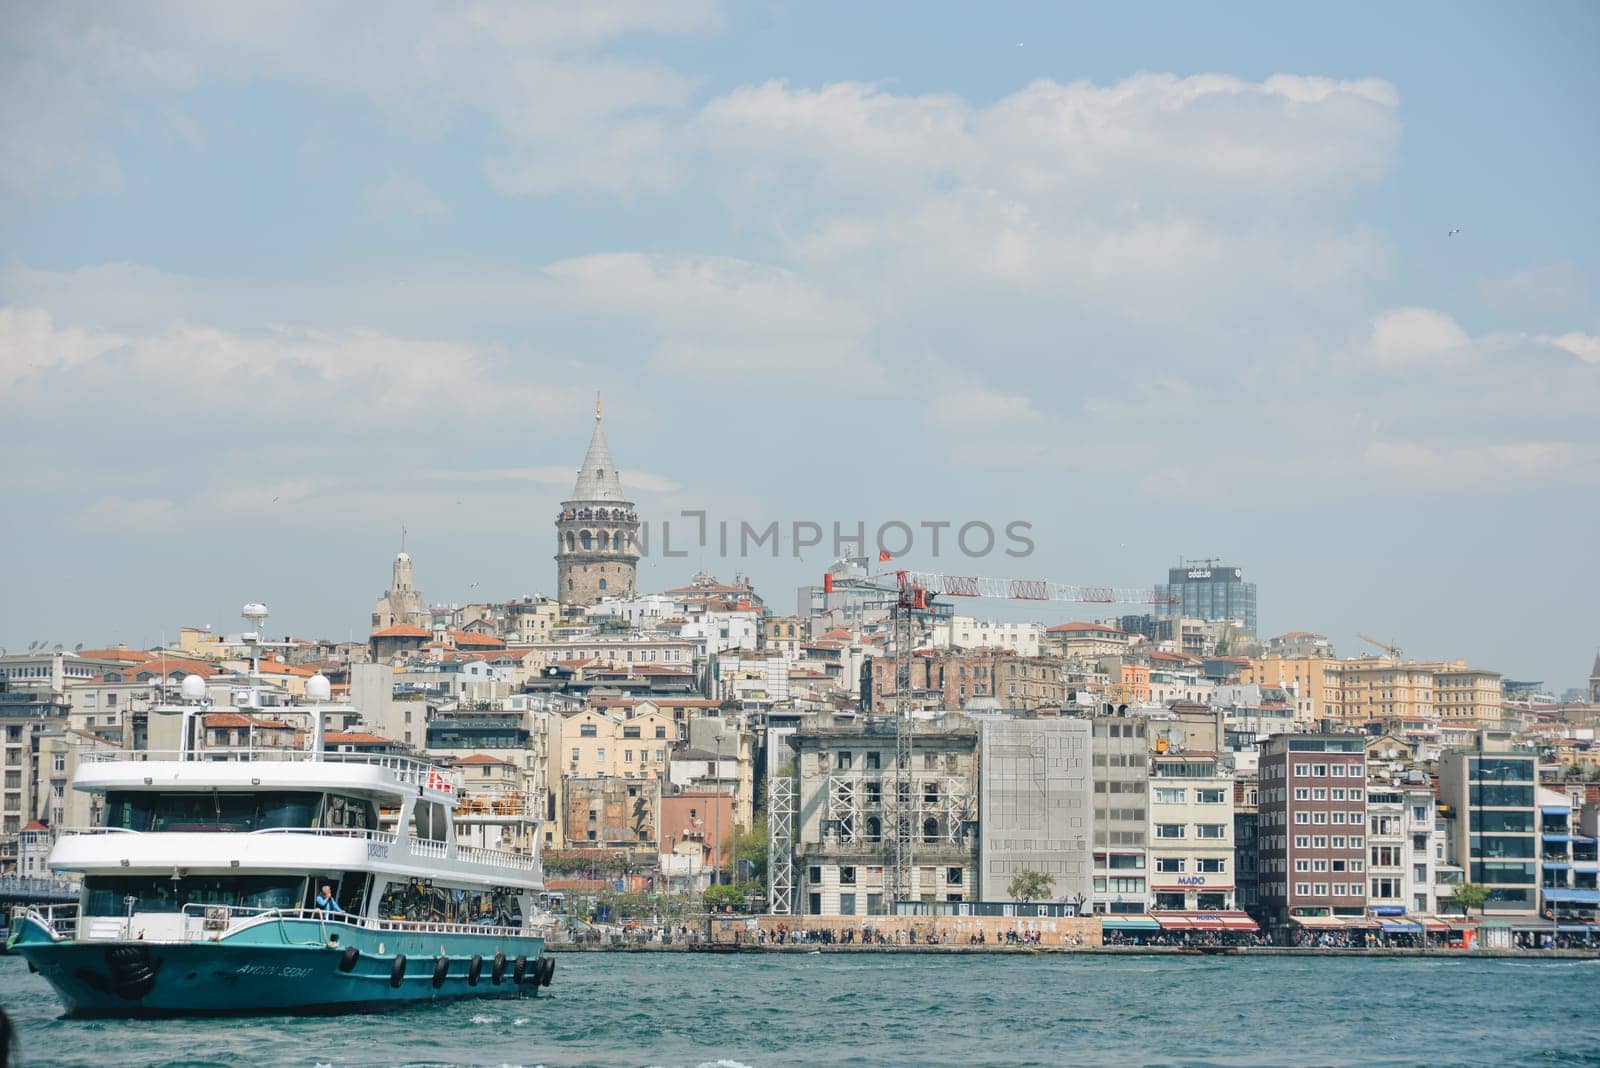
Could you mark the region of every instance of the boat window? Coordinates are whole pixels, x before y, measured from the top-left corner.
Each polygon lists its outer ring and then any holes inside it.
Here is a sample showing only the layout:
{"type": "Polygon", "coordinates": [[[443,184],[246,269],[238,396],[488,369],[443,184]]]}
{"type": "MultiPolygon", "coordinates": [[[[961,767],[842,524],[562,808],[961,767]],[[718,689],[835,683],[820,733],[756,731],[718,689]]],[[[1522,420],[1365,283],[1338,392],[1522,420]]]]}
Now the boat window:
{"type": "Polygon", "coordinates": [[[302,908],[315,909],[315,900],[323,884],[333,887],[334,899],[345,912],[357,916],[364,913],[366,892],[369,879],[368,873],[354,871],[350,872],[322,872],[314,874],[307,880],[302,908]]]}
{"type": "Polygon", "coordinates": [[[406,883],[392,882],[387,884],[379,903],[379,917],[393,921],[473,924],[515,927],[522,925],[522,908],[519,896],[510,890],[454,888],[434,885],[426,881],[414,880],[406,883]]]}
{"type": "Polygon", "coordinates": [[[112,791],[108,792],[105,826],[141,832],[243,832],[276,828],[312,827],[321,801],[319,793],[282,793],[259,794],[213,791],[162,793],[143,791],[112,791]]]}
{"type": "Polygon", "coordinates": [[[168,875],[90,877],[84,879],[85,914],[93,916],[123,916],[127,914],[130,896],[134,912],[178,912],[187,904],[224,905],[266,909],[277,908],[294,909],[299,907],[305,881],[303,877],[278,875],[260,876],[188,876],[175,880],[168,875]]]}
{"type": "Polygon", "coordinates": [[[327,796],[323,814],[322,827],[335,830],[355,830],[376,829],[378,825],[376,809],[370,800],[331,794],[327,796]]]}
{"type": "Polygon", "coordinates": [[[410,837],[417,840],[425,840],[443,842],[447,840],[448,817],[444,806],[440,803],[418,800],[413,807],[409,827],[410,837]]]}

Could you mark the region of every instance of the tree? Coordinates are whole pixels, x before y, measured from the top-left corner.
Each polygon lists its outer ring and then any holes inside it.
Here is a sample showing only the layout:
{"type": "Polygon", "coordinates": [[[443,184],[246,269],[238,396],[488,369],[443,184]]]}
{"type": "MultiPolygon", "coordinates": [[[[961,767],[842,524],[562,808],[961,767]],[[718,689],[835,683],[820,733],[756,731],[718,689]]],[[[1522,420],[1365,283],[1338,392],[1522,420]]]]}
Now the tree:
{"type": "Polygon", "coordinates": [[[749,830],[735,832],[732,847],[733,859],[736,865],[735,878],[739,876],[738,865],[749,864],[749,878],[756,882],[764,883],[766,878],[769,848],[768,824],[766,813],[756,815],[749,830]]]}
{"type": "Polygon", "coordinates": [[[1032,870],[1022,870],[1008,884],[1007,893],[1012,899],[1020,903],[1025,903],[1049,896],[1055,880],[1050,875],[1032,870]]]}
{"type": "Polygon", "coordinates": [[[744,910],[747,898],[752,888],[747,885],[722,884],[707,887],[703,894],[703,901],[708,911],[719,911],[726,906],[740,912],[744,910]]]}
{"type": "Polygon", "coordinates": [[[1452,900],[1463,909],[1464,914],[1470,915],[1471,909],[1478,909],[1482,917],[1481,911],[1490,894],[1489,888],[1483,885],[1465,882],[1454,885],[1452,889],[1452,900]]]}

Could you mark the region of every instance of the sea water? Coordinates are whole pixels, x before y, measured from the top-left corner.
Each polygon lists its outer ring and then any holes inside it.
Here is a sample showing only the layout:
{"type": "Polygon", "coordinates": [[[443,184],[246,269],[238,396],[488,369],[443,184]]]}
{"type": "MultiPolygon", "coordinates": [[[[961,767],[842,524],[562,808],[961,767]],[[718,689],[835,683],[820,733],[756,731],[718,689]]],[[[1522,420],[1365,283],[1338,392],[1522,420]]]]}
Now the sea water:
{"type": "Polygon", "coordinates": [[[1600,1065],[1600,961],[1435,959],[930,955],[886,954],[561,954],[553,985],[535,998],[511,1001],[467,1001],[374,1015],[154,1021],[64,1020],[52,991],[16,957],[0,958],[0,999],[17,1026],[21,1065],[665,1065],[988,1065],[1139,1064],[1174,1065],[1600,1065]]]}

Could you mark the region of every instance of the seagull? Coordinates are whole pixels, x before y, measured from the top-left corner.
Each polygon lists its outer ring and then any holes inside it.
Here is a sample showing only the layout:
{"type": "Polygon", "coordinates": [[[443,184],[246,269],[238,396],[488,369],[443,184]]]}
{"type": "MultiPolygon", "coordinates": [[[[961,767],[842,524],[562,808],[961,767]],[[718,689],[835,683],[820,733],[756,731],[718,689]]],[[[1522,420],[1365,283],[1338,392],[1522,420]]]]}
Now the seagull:
{"type": "Polygon", "coordinates": [[[278,496],[274,496],[273,500],[272,498],[273,503],[277,503],[278,502],[280,498],[278,496]]]}
{"type": "Polygon", "coordinates": [[[1460,228],[1456,228],[1449,230],[1447,236],[1452,237],[1462,232],[1460,228]]]}

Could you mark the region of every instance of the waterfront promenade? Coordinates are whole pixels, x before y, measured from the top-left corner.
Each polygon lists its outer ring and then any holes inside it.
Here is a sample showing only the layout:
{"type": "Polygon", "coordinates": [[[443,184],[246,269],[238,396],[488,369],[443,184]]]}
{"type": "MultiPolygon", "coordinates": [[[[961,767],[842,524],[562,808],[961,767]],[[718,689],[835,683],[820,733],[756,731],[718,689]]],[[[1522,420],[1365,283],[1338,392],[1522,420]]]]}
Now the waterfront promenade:
{"type": "Polygon", "coordinates": [[[1139,956],[1187,957],[1238,956],[1264,958],[1307,957],[1425,958],[1443,960],[1600,960],[1600,949],[1426,949],[1387,947],[1300,947],[1254,946],[1202,947],[1146,945],[1115,946],[899,944],[755,943],[713,943],[701,942],[677,942],[557,943],[550,945],[550,953],[639,953],[862,954],[950,954],[973,955],[1134,957],[1139,956]]]}

